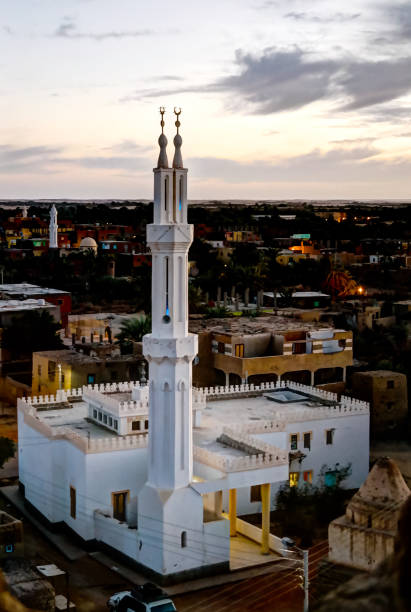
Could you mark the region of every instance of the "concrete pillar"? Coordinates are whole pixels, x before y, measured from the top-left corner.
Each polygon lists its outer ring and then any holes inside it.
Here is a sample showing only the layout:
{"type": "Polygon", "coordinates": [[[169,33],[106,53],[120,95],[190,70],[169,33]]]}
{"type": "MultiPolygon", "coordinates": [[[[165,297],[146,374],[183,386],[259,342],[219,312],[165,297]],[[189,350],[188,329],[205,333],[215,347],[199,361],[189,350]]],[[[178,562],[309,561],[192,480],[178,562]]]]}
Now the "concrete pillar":
{"type": "Polygon", "coordinates": [[[224,299],[224,308],[227,308],[228,299],[227,298],[227,292],[224,292],[223,301],[224,299]]]}
{"type": "Polygon", "coordinates": [[[234,300],[236,295],[236,287],[234,286],[232,286],[231,291],[231,299],[234,300]]]}
{"type": "Polygon", "coordinates": [[[229,509],[230,531],[230,537],[235,537],[237,532],[236,527],[236,520],[237,516],[236,513],[237,497],[237,493],[236,489],[229,489],[229,509]]]}
{"type": "Polygon", "coordinates": [[[262,517],[262,529],[261,550],[261,554],[269,554],[269,546],[270,524],[270,488],[271,486],[268,482],[267,484],[261,484],[262,517]]]}
{"type": "Polygon", "coordinates": [[[225,373],[225,386],[229,386],[229,373],[225,373]]]}
{"type": "Polygon", "coordinates": [[[244,298],[244,303],[245,307],[248,307],[249,301],[249,296],[250,292],[249,288],[247,288],[245,289],[244,298]]]}
{"type": "Polygon", "coordinates": [[[311,386],[314,386],[315,380],[315,372],[313,371],[311,371],[311,386]]]}
{"type": "Polygon", "coordinates": [[[342,381],[345,382],[346,382],[346,368],[345,366],[341,369],[343,369],[342,381]]]}

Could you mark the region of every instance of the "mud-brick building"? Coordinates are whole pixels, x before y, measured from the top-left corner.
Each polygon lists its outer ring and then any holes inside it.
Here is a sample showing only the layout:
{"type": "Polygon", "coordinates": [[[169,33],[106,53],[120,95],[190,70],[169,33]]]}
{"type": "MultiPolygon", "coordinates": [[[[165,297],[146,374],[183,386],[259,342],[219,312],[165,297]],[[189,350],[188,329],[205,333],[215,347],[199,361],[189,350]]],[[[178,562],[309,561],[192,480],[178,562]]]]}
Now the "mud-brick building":
{"type": "Polygon", "coordinates": [[[394,552],[394,542],[401,510],[404,503],[410,495],[410,491],[405,482],[397,465],[390,458],[384,457],[377,460],[364,483],[348,504],[345,515],[336,519],[329,524],[329,561],[362,570],[372,570],[381,562],[394,552]]]}
{"type": "Polygon", "coordinates": [[[352,380],[352,394],[359,399],[369,402],[371,407],[370,420],[371,434],[375,437],[401,429],[406,425],[408,416],[407,378],[405,374],[384,370],[375,370],[377,371],[359,372],[354,374],[352,380]]]}

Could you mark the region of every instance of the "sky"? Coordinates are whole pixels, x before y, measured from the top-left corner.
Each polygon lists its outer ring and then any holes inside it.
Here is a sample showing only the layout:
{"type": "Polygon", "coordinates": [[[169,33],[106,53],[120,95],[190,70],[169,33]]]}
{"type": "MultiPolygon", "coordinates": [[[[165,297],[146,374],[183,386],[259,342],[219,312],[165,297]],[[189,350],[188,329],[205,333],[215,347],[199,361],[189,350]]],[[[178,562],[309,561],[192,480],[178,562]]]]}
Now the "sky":
{"type": "Polygon", "coordinates": [[[239,0],[183,0],[179,2],[123,0],[0,0],[0,198],[153,198],[152,168],[156,165],[160,127],[159,106],[166,106],[165,131],[169,141],[168,153],[171,160],[175,130],[173,107],[182,107],[181,128],[184,161],[189,170],[189,198],[194,199],[411,199],[411,3],[395,0],[239,0]]]}

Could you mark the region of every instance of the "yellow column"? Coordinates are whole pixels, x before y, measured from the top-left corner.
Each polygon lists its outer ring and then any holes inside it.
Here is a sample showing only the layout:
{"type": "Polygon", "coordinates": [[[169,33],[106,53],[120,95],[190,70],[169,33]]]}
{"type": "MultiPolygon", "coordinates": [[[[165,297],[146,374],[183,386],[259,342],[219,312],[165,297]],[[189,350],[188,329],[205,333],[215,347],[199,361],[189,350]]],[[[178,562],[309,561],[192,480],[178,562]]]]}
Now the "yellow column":
{"type": "Polygon", "coordinates": [[[263,554],[269,554],[269,545],[270,523],[270,483],[260,485],[261,487],[262,515],[262,529],[261,552],[263,554]]]}
{"type": "Polygon", "coordinates": [[[230,536],[232,537],[236,536],[237,531],[236,528],[236,511],[237,493],[236,489],[229,489],[229,509],[230,531],[230,536]]]}

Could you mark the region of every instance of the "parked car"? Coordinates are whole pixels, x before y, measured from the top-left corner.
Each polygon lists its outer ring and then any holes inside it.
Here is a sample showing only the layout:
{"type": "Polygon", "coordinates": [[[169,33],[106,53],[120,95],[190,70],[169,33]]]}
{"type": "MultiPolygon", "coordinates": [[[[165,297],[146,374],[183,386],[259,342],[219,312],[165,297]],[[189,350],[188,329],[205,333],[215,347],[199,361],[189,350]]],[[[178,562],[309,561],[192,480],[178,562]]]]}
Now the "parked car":
{"type": "Polygon", "coordinates": [[[110,612],[177,612],[177,611],[172,601],[164,591],[152,583],[146,583],[143,585],[139,585],[131,590],[119,592],[111,596],[107,603],[110,612]]]}

